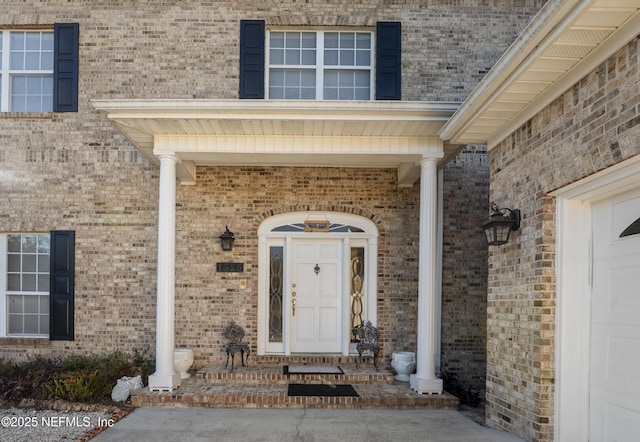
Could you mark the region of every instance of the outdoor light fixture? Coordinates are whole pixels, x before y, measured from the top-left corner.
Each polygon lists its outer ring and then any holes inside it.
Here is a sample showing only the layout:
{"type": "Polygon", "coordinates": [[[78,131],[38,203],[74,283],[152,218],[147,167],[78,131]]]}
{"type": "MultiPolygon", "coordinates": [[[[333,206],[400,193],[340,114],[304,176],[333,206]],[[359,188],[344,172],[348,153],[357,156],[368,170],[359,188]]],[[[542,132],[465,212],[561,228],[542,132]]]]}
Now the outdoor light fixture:
{"type": "Polygon", "coordinates": [[[235,240],[234,235],[234,233],[229,230],[227,225],[225,231],[220,236],[221,246],[223,251],[231,251],[233,247],[233,244],[235,240]]]}
{"type": "Polygon", "coordinates": [[[520,229],[521,211],[517,209],[500,208],[494,203],[492,203],[491,208],[490,218],[481,224],[481,226],[485,232],[487,243],[490,245],[500,245],[508,243],[510,232],[512,230],[516,230],[520,229]]]}

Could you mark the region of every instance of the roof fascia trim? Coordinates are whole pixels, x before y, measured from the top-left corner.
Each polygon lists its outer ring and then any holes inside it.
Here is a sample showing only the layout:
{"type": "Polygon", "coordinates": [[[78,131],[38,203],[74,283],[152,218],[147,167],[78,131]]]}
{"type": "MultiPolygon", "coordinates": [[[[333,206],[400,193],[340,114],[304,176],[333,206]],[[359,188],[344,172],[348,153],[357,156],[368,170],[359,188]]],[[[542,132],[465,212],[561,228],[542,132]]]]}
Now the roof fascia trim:
{"type": "MultiPolygon", "coordinates": [[[[564,27],[560,22],[567,23],[573,17],[589,6],[590,1],[586,1],[581,5],[579,0],[549,1],[538,13],[530,23],[484,78],[476,87],[465,101],[439,132],[441,139],[456,143],[456,139],[471,125],[477,116],[488,107],[495,97],[511,83],[511,79],[515,78],[525,62],[531,59],[534,52],[542,50],[541,43],[548,38],[550,33],[560,32],[564,27]],[[576,9],[576,5],[581,6],[576,9]]],[[[477,139],[477,143],[486,143],[486,139],[477,139]]]]}
{"type": "Polygon", "coordinates": [[[640,14],[637,14],[613,33],[563,76],[497,131],[487,141],[488,150],[490,150],[568,90],[576,83],[586,76],[636,37],[640,28],[640,14]]]}

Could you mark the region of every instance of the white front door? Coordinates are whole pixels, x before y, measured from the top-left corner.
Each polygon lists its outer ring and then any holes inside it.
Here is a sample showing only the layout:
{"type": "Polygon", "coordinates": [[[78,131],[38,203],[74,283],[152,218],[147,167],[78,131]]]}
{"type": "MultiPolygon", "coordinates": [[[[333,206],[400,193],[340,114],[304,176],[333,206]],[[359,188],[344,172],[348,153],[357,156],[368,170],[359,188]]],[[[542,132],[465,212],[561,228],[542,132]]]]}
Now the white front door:
{"type": "Polygon", "coordinates": [[[640,219],[640,190],[597,203],[592,206],[593,266],[590,351],[591,355],[589,391],[589,439],[593,441],[626,441],[637,440],[640,433],[640,234],[633,227],[640,219]],[[620,235],[626,230],[629,234],[620,235]]]}
{"type": "Polygon", "coordinates": [[[342,351],[342,267],[342,241],[334,239],[295,239],[292,243],[292,254],[290,263],[291,299],[291,326],[290,335],[291,351],[295,353],[338,353],[342,351]]]}

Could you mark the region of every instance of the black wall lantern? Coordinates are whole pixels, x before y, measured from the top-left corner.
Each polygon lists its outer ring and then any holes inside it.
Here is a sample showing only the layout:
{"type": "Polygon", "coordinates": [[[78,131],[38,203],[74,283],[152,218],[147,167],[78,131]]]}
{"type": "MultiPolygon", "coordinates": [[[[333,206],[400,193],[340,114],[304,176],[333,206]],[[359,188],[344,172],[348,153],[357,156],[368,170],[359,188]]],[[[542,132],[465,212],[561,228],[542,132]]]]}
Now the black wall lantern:
{"type": "Polygon", "coordinates": [[[234,233],[229,230],[227,225],[225,231],[220,236],[221,246],[223,251],[231,251],[233,247],[233,244],[235,240],[234,235],[234,233]]]}
{"type": "Polygon", "coordinates": [[[500,245],[508,243],[510,232],[512,230],[518,230],[520,227],[521,215],[521,211],[517,209],[500,208],[494,203],[492,203],[491,208],[490,218],[481,224],[481,226],[485,232],[487,243],[490,245],[500,245]]]}

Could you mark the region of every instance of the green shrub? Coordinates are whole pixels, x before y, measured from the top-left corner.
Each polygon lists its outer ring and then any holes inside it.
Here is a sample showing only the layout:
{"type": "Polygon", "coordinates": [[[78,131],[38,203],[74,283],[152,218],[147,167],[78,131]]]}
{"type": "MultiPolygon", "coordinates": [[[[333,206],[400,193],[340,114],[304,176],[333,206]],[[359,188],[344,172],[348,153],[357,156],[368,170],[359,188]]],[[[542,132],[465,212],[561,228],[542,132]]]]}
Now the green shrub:
{"type": "Polygon", "coordinates": [[[149,356],[144,352],[135,349],[132,356],[132,360],[134,367],[138,368],[138,374],[142,375],[142,380],[144,385],[148,385],[148,378],[155,370],[155,360],[149,356]]]}
{"type": "Polygon", "coordinates": [[[10,401],[18,401],[23,398],[44,399],[63,399],[71,401],[102,401],[110,398],[111,392],[120,377],[141,375],[144,383],[148,384],[148,377],[153,369],[153,361],[144,353],[136,350],[132,354],[116,351],[105,355],[71,356],[64,359],[48,359],[41,357],[22,363],[16,363],[0,360],[0,397],[10,401]]]}
{"type": "Polygon", "coordinates": [[[81,375],[85,375],[88,373],[96,373],[91,386],[93,394],[88,398],[91,400],[96,400],[110,397],[112,390],[118,379],[124,376],[132,376],[141,375],[145,384],[148,382],[148,368],[153,363],[142,353],[135,351],[132,355],[119,351],[115,351],[105,355],[79,356],[71,356],[62,362],[62,369],[66,372],[75,372],[81,375]]]}
{"type": "Polygon", "coordinates": [[[4,359],[0,359],[0,378],[3,378],[10,375],[12,372],[14,364],[12,362],[3,360],[4,359]]]}
{"type": "Polygon", "coordinates": [[[77,401],[82,402],[99,399],[96,395],[96,391],[94,387],[98,373],[99,372],[95,371],[90,374],[76,373],[69,373],[61,379],[53,379],[53,385],[45,384],[44,386],[52,397],[69,401],[77,401]]]}
{"type": "Polygon", "coordinates": [[[59,365],[59,361],[48,359],[38,356],[32,360],[22,363],[2,362],[2,376],[0,376],[0,396],[5,399],[11,401],[18,401],[23,398],[43,399],[47,396],[46,391],[43,386],[56,376],[60,370],[59,365]]]}

